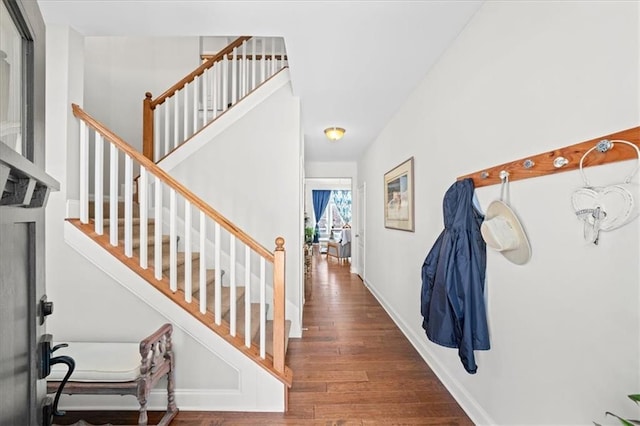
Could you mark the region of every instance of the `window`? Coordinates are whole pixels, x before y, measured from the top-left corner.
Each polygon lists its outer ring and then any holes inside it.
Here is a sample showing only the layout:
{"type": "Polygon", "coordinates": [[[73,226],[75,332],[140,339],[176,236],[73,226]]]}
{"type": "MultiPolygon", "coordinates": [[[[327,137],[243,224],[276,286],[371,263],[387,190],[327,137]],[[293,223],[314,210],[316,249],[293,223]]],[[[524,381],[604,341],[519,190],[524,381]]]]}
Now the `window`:
{"type": "Polygon", "coordinates": [[[27,53],[32,47],[28,35],[25,22],[21,19],[21,14],[14,10],[17,6],[13,2],[0,2],[0,141],[22,155],[33,161],[29,138],[25,133],[29,119],[28,115],[33,106],[27,107],[32,88],[27,79],[30,63],[26,61],[27,53]]]}
{"type": "Polygon", "coordinates": [[[351,196],[351,191],[345,190],[333,190],[328,205],[318,223],[320,238],[330,238],[339,239],[340,230],[347,224],[351,224],[352,215],[351,214],[351,207],[352,203],[351,196]],[[338,230],[334,234],[332,230],[338,230]]]}

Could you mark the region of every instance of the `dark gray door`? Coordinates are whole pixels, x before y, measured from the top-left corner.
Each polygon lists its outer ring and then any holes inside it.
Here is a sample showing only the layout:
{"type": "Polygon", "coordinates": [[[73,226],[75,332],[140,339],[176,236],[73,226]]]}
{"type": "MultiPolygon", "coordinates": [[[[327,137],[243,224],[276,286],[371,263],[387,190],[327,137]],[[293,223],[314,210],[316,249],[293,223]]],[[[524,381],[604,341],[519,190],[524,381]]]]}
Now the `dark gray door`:
{"type": "Polygon", "coordinates": [[[43,418],[41,406],[46,399],[46,382],[40,378],[39,342],[45,331],[44,313],[40,307],[45,295],[44,223],[45,219],[44,210],[49,192],[58,189],[58,184],[44,172],[44,67],[45,39],[44,24],[36,2],[28,0],[0,0],[0,189],[2,193],[0,200],[0,425],[14,426],[47,424],[48,419],[43,418]]]}
{"type": "Polygon", "coordinates": [[[2,341],[0,345],[0,425],[22,425],[41,424],[37,419],[38,402],[44,395],[38,395],[37,386],[38,374],[36,357],[38,328],[36,319],[37,311],[36,301],[44,292],[37,277],[39,270],[38,247],[43,236],[43,217],[37,212],[25,212],[21,209],[2,206],[0,210],[0,305],[0,334],[2,341]]]}
{"type": "Polygon", "coordinates": [[[0,424],[5,425],[13,424],[20,425],[29,424],[27,415],[26,404],[30,397],[29,356],[30,351],[28,337],[29,333],[28,314],[28,266],[24,260],[29,258],[28,237],[28,224],[15,224],[4,223],[5,214],[3,210],[2,215],[3,222],[0,226],[0,233],[2,240],[0,247],[0,270],[2,274],[0,281],[0,334],[2,341],[0,348],[0,389],[2,394],[0,398],[0,424]]]}

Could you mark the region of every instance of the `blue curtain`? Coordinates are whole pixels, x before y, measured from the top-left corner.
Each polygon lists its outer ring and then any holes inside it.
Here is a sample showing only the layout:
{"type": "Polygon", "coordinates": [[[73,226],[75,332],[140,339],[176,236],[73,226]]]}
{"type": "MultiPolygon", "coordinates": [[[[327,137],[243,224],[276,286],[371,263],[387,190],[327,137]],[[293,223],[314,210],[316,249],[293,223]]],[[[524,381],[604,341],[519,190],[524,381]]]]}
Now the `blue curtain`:
{"type": "Polygon", "coordinates": [[[312,196],[313,204],[315,219],[315,232],[313,242],[318,244],[319,240],[319,232],[318,221],[322,216],[329,202],[331,194],[331,190],[312,190],[312,196]]]}

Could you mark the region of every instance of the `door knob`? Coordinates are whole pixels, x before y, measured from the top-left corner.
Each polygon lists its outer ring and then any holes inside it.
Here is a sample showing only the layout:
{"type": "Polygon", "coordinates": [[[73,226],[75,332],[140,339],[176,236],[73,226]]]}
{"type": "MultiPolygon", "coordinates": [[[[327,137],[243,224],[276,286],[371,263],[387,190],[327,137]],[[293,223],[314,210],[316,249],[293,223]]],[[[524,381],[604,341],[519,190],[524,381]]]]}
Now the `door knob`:
{"type": "Polygon", "coordinates": [[[66,365],[68,369],[56,393],[51,410],[52,415],[60,416],[65,414],[64,411],[58,411],[58,403],[64,387],[69,379],[75,368],[75,360],[69,356],[63,355],[55,357],[50,356],[57,350],[69,345],[65,343],[55,345],[52,349],[51,345],[52,339],[52,334],[44,334],[41,338],[39,345],[40,361],[39,376],[40,380],[46,378],[51,373],[51,366],[60,363],[66,365]]]}

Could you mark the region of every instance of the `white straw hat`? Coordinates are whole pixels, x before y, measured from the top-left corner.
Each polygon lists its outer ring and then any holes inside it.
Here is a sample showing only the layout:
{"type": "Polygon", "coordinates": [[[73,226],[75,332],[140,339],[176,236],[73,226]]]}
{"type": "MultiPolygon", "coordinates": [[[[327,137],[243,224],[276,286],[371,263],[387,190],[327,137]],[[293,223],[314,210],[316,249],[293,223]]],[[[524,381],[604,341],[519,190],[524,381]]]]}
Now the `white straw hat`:
{"type": "Polygon", "coordinates": [[[496,200],[491,203],[487,209],[486,215],[481,227],[481,234],[488,247],[500,252],[509,260],[514,263],[520,265],[527,263],[531,256],[531,248],[525,232],[517,217],[510,207],[502,201],[496,200]]]}

